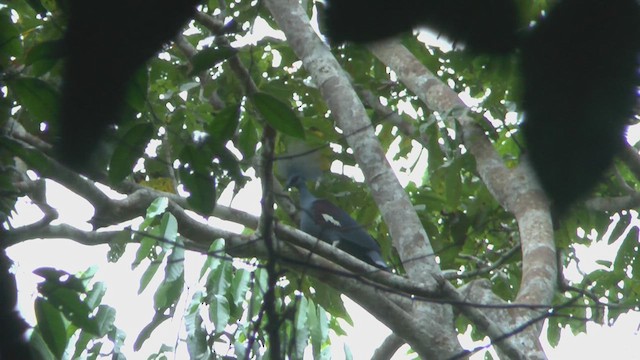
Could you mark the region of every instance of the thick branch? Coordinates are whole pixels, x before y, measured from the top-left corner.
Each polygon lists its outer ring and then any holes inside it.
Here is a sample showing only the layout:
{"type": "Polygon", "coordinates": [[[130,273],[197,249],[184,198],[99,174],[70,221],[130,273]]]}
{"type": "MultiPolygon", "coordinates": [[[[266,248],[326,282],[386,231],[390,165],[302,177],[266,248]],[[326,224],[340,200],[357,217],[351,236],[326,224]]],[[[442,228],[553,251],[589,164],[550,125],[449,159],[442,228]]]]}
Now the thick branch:
{"type": "Polygon", "coordinates": [[[390,359],[405,342],[402,338],[392,333],[385,339],[381,345],[377,348],[372,357],[371,360],[386,360],[390,359]]]}
{"type": "MultiPolygon", "coordinates": [[[[429,284],[434,283],[433,275],[441,273],[439,267],[435,260],[429,240],[409,199],[394,174],[374,133],[363,106],[345,74],[333,56],[311,27],[308,16],[296,0],[268,0],[265,4],[280,27],[284,32],[290,45],[314,80],[330,109],[338,125],[342,129],[358,163],[364,174],[374,199],[379,208],[402,259],[421,257],[425,259],[420,262],[408,262],[403,265],[412,279],[429,284]]],[[[420,355],[435,359],[452,357],[463,351],[454,333],[453,318],[451,307],[435,304],[423,303],[412,312],[412,321],[404,324],[403,331],[412,334],[420,333],[425,336],[419,339],[400,334],[420,355]]]]}
{"type": "Polygon", "coordinates": [[[276,21],[287,37],[288,42],[314,80],[327,104],[331,110],[338,126],[342,129],[358,163],[364,174],[374,199],[380,210],[402,260],[424,256],[425,261],[405,263],[404,267],[412,278],[424,281],[432,281],[426,274],[440,271],[432,255],[434,252],[429,243],[428,238],[406,194],[395,176],[375,135],[364,108],[343,70],[324,43],[319,38],[310,25],[307,15],[297,2],[290,0],[272,0],[265,3],[276,21]]]}
{"type": "Polygon", "coordinates": [[[604,198],[600,197],[590,199],[585,201],[586,207],[591,210],[601,212],[605,211],[610,212],[617,212],[623,210],[632,209],[638,207],[640,204],[640,193],[635,193],[623,196],[613,197],[604,198]]]}
{"type": "MultiPolygon", "coordinates": [[[[555,247],[549,207],[526,162],[516,169],[512,171],[507,168],[487,137],[482,130],[468,115],[468,110],[457,94],[421,64],[406,48],[396,41],[385,41],[369,46],[375,56],[394,71],[400,80],[426,104],[431,110],[443,113],[457,113],[456,119],[462,127],[464,146],[471,152],[476,160],[477,171],[490,192],[503,207],[509,210],[515,215],[519,225],[523,256],[523,276],[517,302],[545,305],[550,304],[555,292],[556,267],[555,256],[555,247]]],[[[521,349],[529,357],[545,357],[536,342],[541,326],[540,324],[534,331],[519,335],[517,342],[528,345],[521,349]]],[[[513,326],[524,323],[534,315],[528,310],[524,309],[513,313],[513,326]]],[[[491,335],[491,339],[498,339],[491,335]]],[[[506,354],[511,352],[503,350],[506,354]]]]}

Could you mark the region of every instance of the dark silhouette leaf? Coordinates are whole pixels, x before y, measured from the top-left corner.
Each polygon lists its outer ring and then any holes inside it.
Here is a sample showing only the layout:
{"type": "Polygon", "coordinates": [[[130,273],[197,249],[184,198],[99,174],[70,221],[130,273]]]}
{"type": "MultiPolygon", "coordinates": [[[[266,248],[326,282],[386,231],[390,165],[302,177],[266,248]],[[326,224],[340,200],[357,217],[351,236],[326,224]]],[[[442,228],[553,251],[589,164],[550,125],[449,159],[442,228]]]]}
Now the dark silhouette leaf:
{"type": "Polygon", "coordinates": [[[42,80],[35,78],[22,77],[8,81],[7,84],[18,100],[34,117],[36,121],[47,122],[57,119],[59,114],[59,102],[60,98],[58,93],[49,84],[42,80]]]}
{"type": "Polygon", "coordinates": [[[283,133],[294,137],[303,139],[305,138],[304,129],[300,120],[291,108],[291,106],[283,102],[270,94],[260,92],[254,95],[253,100],[256,107],[270,126],[283,133]]]}
{"type": "Polygon", "coordinates": [[[51,304],[43,298],[37,298],[34,305],[36,318],[38,325],[37,327],[43,339],[51,351],[58,359],[62,358],[62,354],[64,353],[67,343],[66,330],[61,313],[51,304]]]}
{"type": "Polygon", "coordinates": [[[147,123],[142,123],[133,126],[119,141],[112,157],[109,168],[109,180],[113,183],[118,183],[125,179],[132,171],[133,167],[138,159],[143,155],[143,152],[154,133],[154,125],[147,123]]]}
{"type": "Polygon", "coordinates": [[[189,72],[189,76],[192,76],[210,68],[211,68],[229,58],[237,53],[236,49],[229,47],[210,47],[200,51],[195,55],[191,59],[191,63],[193,67],[191,71],[189,72]]]}

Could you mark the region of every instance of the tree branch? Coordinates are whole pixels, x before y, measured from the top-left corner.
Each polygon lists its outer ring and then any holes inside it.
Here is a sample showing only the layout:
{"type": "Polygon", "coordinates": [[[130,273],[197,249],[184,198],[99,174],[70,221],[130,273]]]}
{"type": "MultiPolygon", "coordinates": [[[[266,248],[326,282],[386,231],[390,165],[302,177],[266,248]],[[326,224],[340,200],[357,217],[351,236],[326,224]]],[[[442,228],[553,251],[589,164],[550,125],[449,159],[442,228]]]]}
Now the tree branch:
{"type": "Polygon", "coordinates": [[[392,333],[386,338],[383,342],[375,351],[371,359],[372,360],[389,360],[405,342],[402,338],[392,333]]]}
{"type": "Polygon", "coordinates": [[[517,243],[516,245],[506,251],[495,261],[490,265],[481,267],[475,271],[471,271],[465,272],[458,274],[455,273],[451,274],[445,274],[444,278],[449,280],[456,279],[465,279],[476,278],[480,275],[488,273],[496,269],[502,265],[506,261],[512,257],[520,248],[520,243],[517,243]]]}
{"type": "MultiPolygon", "coordinates": [[[[464,143],[476,160],[477,171],[490,192],[502,206],[514,214],[518,222],[523,254],[523,270],[522,285],[516,301],[524,303],[549,305],[555,292],[555,281],[551,280],[556,278],[555,245],[549,207],[526,162],[512,171],[507,168],[480,127],[468,115],[468,110],[457,94],[421,64],[406,48],[396,41],[390,40],[370,45],[370,49],[378,59],[393,70],[401,81],[433,111],[456,114],[456,118],[462,129],[464,143]]],[[[535,345],[520,350],[523,355],[544,357],[536,341],[541,328],[540,324],[533,331],[517,335],[526,338],[515,342],[535,345]]],[[[520,309],[512,318],[514,325],[533,315],[526,309],[520,309]]],[[[493,340],[498,338],[490,335],[493,340]]]]}
{"type": "MultiPolygon", "coordinates": [[[[314,80],[331,111],[338,125],[342,129],[371,190],[372,195],[382,214],[401,259],[408,259],[422,256],[424,260],[404,263],[404,267],[411,278],[426,284],[433,284],[434,278],[428,274],[437,274],[441,271],[433,256],[428,256],[434,253],[420,221],[407,195],[395,176],[373,131],[365,110],[344,72],[328,49],[310,26],[308,17],[298,2],[291,0],[268,0],[265,4],[280,27],[284,32],[292,48],[314,80]]],[[[422,303],[412,311],[415,323],[420,323],[420,329],[412,328],[413,333],[420,332],[425,335],[418,340],[414,336],[406,337],[400,334],[421,356],[437,359],[450,357],[463,351],[455,336],[451,306],[422,303]]]]}
{"type": "Polygon", "coordinates": [[[634,193],[629,195],[614,197],[605,197],[607,198],[600,197],[592,198],[585,201],[585,206],[589,209],[594,211],[605,212],[617,212],[623,210],[632,209],[640,206],[640,193],[634,193]]]}

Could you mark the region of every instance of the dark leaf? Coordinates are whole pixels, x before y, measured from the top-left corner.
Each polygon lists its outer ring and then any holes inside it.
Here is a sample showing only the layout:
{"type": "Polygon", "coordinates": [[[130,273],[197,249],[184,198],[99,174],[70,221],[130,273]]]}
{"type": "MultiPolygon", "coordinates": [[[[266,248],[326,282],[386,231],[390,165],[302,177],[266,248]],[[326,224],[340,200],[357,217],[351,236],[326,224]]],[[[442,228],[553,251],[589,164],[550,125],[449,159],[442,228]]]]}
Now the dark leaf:
{"type": "Polygon", "coordinates": [[[168,198],[164,197],[160,197],[156,199],[152,202],[152,203],[148,208],[146,214],[146,218],[152,218],[164,213],[168,205],[168,198]]]}
{"type": "Polygon", "coordinates": [[[60,39],[38,43],[35,45],[26,53],[25,60],[25,65],[32,65],[32,75],[39,76],[50,71],[57,62],[59,60],[64,57],[64,52],[63,43],[60,39]]]}
{"type": "Polygon", "coordinates": [[[55,360],[56,358],[47,344],[43,338],[41,334],[41,329],[38,327],[36,327],[31,335],[29,339],[29,345],[35,354],[37,354],[39,360],[55,360]]]}
{"type": "Polygon", "coordinates": [[[199,313],[196,312],[191,315],[186,315],[185,317],[186,327],[192,329],[192,331],[188,331],[187,341],[186,339],[188,353],[191,359],[202,358],[209,358],[210,352],[207,342],[207,333],[203,326],[202,327],[203,320],[199,313]]]}
{"type": "Polygon", "coordinates": [[[176,305],[182,293],[184,286],[184,274],[180,274],[182,275],[175,281],[171,282],[163,282],[159,287],[154,296],[154,305],[156,310],[163,312],[168,309],[176,305]]]}
{"type": "Polygon", "coordinates": [[[216,333],[222,333],[228,325],[230,317],[230,308],[228,300],[226,295],[215,294],[209,298],[209,316],[212,323],[214,324],[216,333]]]}
{"type": "Polygon", "coordinates": [[[160,229],[156,227],[150,229],[146,229],[143,237],[140,241],[140,246],[136,252],[136,256],[132,264],[132,268],[135,269],[143,260],[147,258],[151,258],[154,251],[154,248],[157,244],[157,240],[159,239],[160,229]]]}
{"type": "Polygon", "coordinates": [[[31,7],[37,14],[42,15],[46,14],[47,10],[43,5],[41,1],[39,0],[27,0],[27,2],[31,7]]]}
{"type": "Polygon", "coordinates": [[[144,110],[146,101],[149,78],[148,71],[146,67],[142,67],[135,73],[128,85],[125,96],[125,99],[128,105],[136,111],[140,112],[144,110]]]}
{"type": "Polygon", "coordinates": [[[21,158],[26,164],[35,169],[38,169],[41,174],[45,174],[48,173],[50,168],[48,160],[43,153],[35,149],[26,147],[20,143],[8,137],[0,136],[0,148],[4,149],[13,154],[21,158]]]}
{"type": "Polygon", "coordinates": [[[21,77],[6,82],[10,90],[14,93],[20,104],[24,106],[34,117],[36,121],[43,122],[55,121],[58,117],[59,111],[60,96],[54,89],[54,88],[44,81],[36,78],[21,77]]]}
{"type": "Polygon", "coordinates": [[[208,130],[209,135],[211,136],[213,141],[217,142],[220,146],[224,146],[225,142],[233,137],[238,126],[240,111],[240,107],[236,105],[237,106],[227,106],[225,109],[214,115],[213,119],[209,125],[208,130]]]}
{"type": "Polygon", "coordinates": [[[37,62],[42,61],[50,61],[57,60],[61,59],[64,55],[63,40],[53,40],[51,41],[46,41],[38,43],[31,48],[26,54],[24,62],[25,65],[31,65],[37,62]]]}
{"type": "Polygon", "coordinates": [[[203,153],[203,149],[190,145],[184,147],[180,157],[184,162],[180,170],[180,177],[185,187],[190,193],[187,199],[191,206],[202,214],[210,214],[215,206],[216,194],[215,180],[210,172],[212,172],[210,163],[212,160],[209,154],[203,153]]]}
{"type": "Polygon", "coordinates": [[[214,48],[210,47],[200,51],[191,58],[191,63],[193,67],[191,71],[189,72],[189,76],[192,76],[210,68],[211,68],[229,58],[237,53],[236,49],[229,47],[216,47],[214,48]]]}
{"type": "Polygon", "coordinates": [[[289,105],[269,94],[260,92],[253,95],[253,102],[258,110],[270,126],[283,133],[297,138],[304,139],[305,137],[304,129],[300,120],[289,105]]]}
{"type": "Polygon", "coordinates": [[[304,351],[308,343],[310,332],[309,323],[308,302],[305,297],[301,297],[298,301],[293,303],[296,307],[295,321],[293,325],[295,333],[294,337],[295,343],[293,344],[296,358],[304,359],[304,351]]]}
{"type": "Polygon", "coordinates": [[[179,238],[176,242],[176,246],[173,247],[172,251],[167,260],[167,263],[165,269],[165,282],[173,282],[183,278],[184,274],[184,270],[185,252],[184,244],[179,238]]]}
{"type": "Polygon", "coordinates": [[[118,355],[117,359],[124,359],[124,356],[120,354],[120,350],[123,345],[124,345],[124,341],[126,337],[126,334],[121,330],[115,327],[113,327],[111,331],[108,334],[108,339],[112,341],[113,343],[113,350],[114,354],[118,355]]]}
{"type": "Polygon", "coordinates": [[[81,358],[81,354],[86,350],[89,343],[89,342],[95,338],[95,336],[87,332],[83,331],[81,331],[76,342],[75,347],[75,352],[74,350],[73,358],[77,358],[75,359],[81,358]]]}
{"type": "Polygon", "coordinates": [[[35,313],[38,325],[37,328],[42,336],[43,339],[51,351],[58,359],[62,358],[64,352],[67,344],[66,329],[61,313],[51,304],[43,298],[38,297],[35,302],[35,313]]]}
{"type": "Polygon", "coordinates": [[[347,312],[339,292],[332,288],[318,281],[311,280],[311,284],[316,291],[314,300],[315,300],[317,304],[329,312],[333,316],[342,318],[351,325],[354,323],[347,312]]]}
{"type": "Polygon", "coordinates": [[[19,55],[21,48],[19,31],[13,23],[11,19],[9,9],[5,7],[4,9],[0,9],[0,66],[4,67],[12,62],[11,58],[19,55]]]}
{"type": "Polygon", "coordinates": [[[113,326],[115,320],[116,314],[116,310],[108,305],[100,305],[97,312],[96,316],[95,316],[98,328],[98,336],[102,337],[106,335],[110,331],[113,326]]]}
{"type": "Polygon", "coordinates": [[[119,183],[132,173],[133,168],[138,159],[142,157],[144,151],[149,141],[154,134],[154,126],[149,123],[141,123],[134,126],[119,140],[111,160],[109,168],[109,181],[115,184],[119,183]]]}
{"type": "Polygon", "coordinates": [[[97,325],[95,318],[91,317],[91,309],[80,298],[80,294],[77,292],[67,288],[63,288],[55,286],[49,286],[49,284],[43,284],[45,285],[38,288],[51,304],[57,307],[68,320],[78,327],[95,335],[99,335],[97,325]]]}
{"type": "Polygon", "coordinates": [[[153,332],[161,323],[170,318],[169,314],[168,316],[161,313],[156,313],[153,318],[151,322],[142,329],[136,340],[134,344],[134,350],[139,351],[142,346],[147,339],[151,336],[153,332]]]}
{"type": "Polygon", "coordinates": [[[255,125],[251,119],[245,118],[244,122],[241,126],[241,130],[238,138],[237,145],[239,149],[245,158],[251,158],[255,154],[255,150],[258,139],[258,134],[255,125]]]}
{"type": "Polygon", "coordinates": [[[42,277],[47,281],[43,284],[51,287],[47,287],[47,289],[54,287],[61,287],[69,289],[76,292],[83,293],[86,291],[83,281],[65,271],[49,267],[42,267],[34,270],[33,273],[42,277]]]}

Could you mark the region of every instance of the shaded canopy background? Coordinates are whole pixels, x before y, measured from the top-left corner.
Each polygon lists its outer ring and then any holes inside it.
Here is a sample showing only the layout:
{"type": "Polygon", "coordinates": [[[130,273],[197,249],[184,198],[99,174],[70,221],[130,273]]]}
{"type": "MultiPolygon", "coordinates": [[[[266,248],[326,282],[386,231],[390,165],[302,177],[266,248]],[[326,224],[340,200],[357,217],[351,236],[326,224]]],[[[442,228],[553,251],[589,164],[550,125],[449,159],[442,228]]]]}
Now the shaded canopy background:
{"type": "MultiPolygon", "coordinates": [[[[8,218],[18,197],[27,196],[45,215],[33,224],[13,229],[5,221],[2,234],[5,247],[30,239],[66,237],[86,245],[110,244],[109,260],[119,261],[128,243],[139,243],[133,264],[142,270],[140,290],[161,279],[154,294],[154,317],[140,334],[126,334],[137,349],[187,300],[184,342],[193,358],[215,354],[243,357],[249,349],[264,353],[275,335],[264,325],[277,320],[279,339],[290,358],[300,357],[308,344],[315,357],[321,358],[329,349],[328,330],[342,335],[341,319],[349,319],[339,294],[344,292],[407,340],[417,353],[439,352],[441,356],[461,352],[453,336],[450,344],[435,346],[434,334],[462,333],[471,327],[473,339],[488,335],[465,306],[455,309],[424,299],[435,273],[446,278],[465,295],[466,303],[506,305],[504,301],[541,305],[543,313],[553,305],[546,336],[552,344],[558,343],[562,326],[581,333],[589,322],[610,323],[639,304],[636,213],[628,210],[637,207],[638,151],[631,145],[606,180],[551,231],[550,211],[520,157],[517,59],[507,57],[497,59],[427,46],[414,35],[370,47],[348,46],[332,49],[340,68],[346,71],[359,99],[326,89],[343,74],[325,60],[329,50],[317,39],[304,42],[295,34],[311,38],[313,31],[291,32],[283,19],[299,22],[317,13],[320,3],[309,2],[302,8],[274,1],[256,5],[247,1],[202,4],[190,25],[141,70],[127,90],[122,123],[93,156],[88,178],[69,170],[47,156],[55,139],[63,54],[59,42],[66,22],[61,2],[15,1],[0,8],[2,77],[2,160],[3,212],[8,218]],[[277,237],[298,247],[284,247],[279,255],[283,269],[276,287],[278,318],[261,321],[268,274],[263,267],[268,256],[256,218],[215,203],[225,188],[240,190],[253,175],[266,179],[259,155],[269,154],[267,127],[280,131],[274,143],[275,164],[302,140],[326,159],[325,174],[313,191],[343,207],[379,241],[385,259],[412,283],[372,272],[345,255],[322,247],[285,227],[276,228],[277,237]],[[85,198],[96,210],[89,223],[101,231],[68,226],[46,199],[43,179],[52,179],[85,198]],[[574,246],[590,244],[594,240],[621,244],[615,258],[598,262],[601,267],[569,281],[555,278],[556,257],[536,253],[536,248],[556,246],[561,266],[572,267],[579,263],[574,246]],[[399,172],[426,167],[421,182],[398,184],[383,155],[403,159],[418,147],[423,152],[399,172]],[[200,288],[187,291],[184,286],[186,250],[209,255],[200,272],[200,288]],[[284,30],[288,39],[259,36],[255,43],[233,42],[253,31],[258,21],[284,30]],[[410,310],[402,309],[409,294],[421,298],[410,322],[403,322],[410,310]],[[214,217],[234,222],[246,229],[238,235],[212,222],[214,217]],[[380,197],[409,198],[413,206],[399,206],[380,197]],[[124,195],[112,200],[93,179],[124,195]],[[472,105],[460,115],[458,92],[472,105]],[[231,17],[238,25],[233,32],[221,31],[231,17]],[[313,249],[323,256],[310,257],[299,247],[313,249]],[[407,234],[423,234],[416,246],[407,234]],[[349,276],[336,263],[362,276],[349,276]],[[211,345],[217,341],[227,346],[224,351],[211,345]],[[381,287],[391,289],[382,295],[375,291],[381,287]],[[119,230],[134,220],[135,226],[119,230]],[[402,326],[416,334],[402,333],[402,326]]],[[[81,285],[50,270],[35,302],[38,323],[32,340],[36,347],[58,358],[66,352],[91,357],[108,347],[117,355],[125,336],[114,324],[117,311],[101,301],[105,288],[88,273],[79,275],[81,285]]],[[[279,225],[295,224],[295,205],[276,184],[270,193],[278,203],[274,213],[279,225]]],[[[515,307],[527,319],[541,315],[529,307],[515,307]]],[[[517,335],[537,339],[539,325],[517,335]]],[[[538,13],[541,5],[534,1],[530,17],[538,13]]],[[[452,303],[454,294],[442,295],[438,299],[452,303]]],[[[171,353],[171,346],[157,351],[171,353]]]]}

